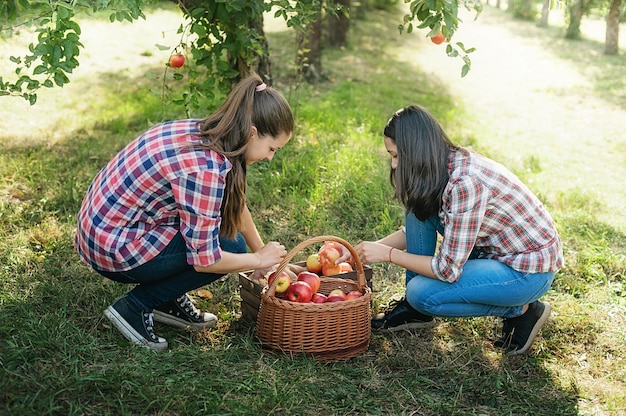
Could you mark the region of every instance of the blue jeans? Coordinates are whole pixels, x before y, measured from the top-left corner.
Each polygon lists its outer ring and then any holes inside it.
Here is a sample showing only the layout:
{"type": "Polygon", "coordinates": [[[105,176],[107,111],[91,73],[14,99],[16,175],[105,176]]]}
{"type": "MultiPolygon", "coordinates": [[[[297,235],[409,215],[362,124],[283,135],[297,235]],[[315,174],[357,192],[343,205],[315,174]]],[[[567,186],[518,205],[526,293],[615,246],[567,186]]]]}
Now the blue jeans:
{"type": "MultiPolygon", "coordinates": [[[[151,310],[155,307],[173,300],[187,292],[211,283],[224,275],[198,272],[187,263],[186,252],[186,245],[182,236],[179,232],[165,249],[154,258],[146,263],[131,270],[120,272],[113,272],[97,271],[102,275],[117,282],[137,285],[127,295],[144,310],[151,310]]],[[[238,233],[236,239],[227,239],[220,236],[220,243],[222,250],[235,253],[243,253],[247,251],[245,239],[238,233]]]]}
{"type": "MultiPolygon", "coordinates": [[[[420,275],[408,270],[406,272],[406,299],[411,306],[422,313],[433,316],[446,317],[496,316],[509,318],[521,315],[524,305],[538,299],[549,290],[554,278],[555,272],[530,274],[516,271],[507,265],[498,261],[479,257],[480,251],[474,250],[465,264],[458,282],[450,283],[420,275]]],[[[412,213],[405,217],[407,253],[432,256],[435,252],[437,241],[437,233],[443,234],[443,229],[436,214],[425,221],[418,220],[412,213]]]]}

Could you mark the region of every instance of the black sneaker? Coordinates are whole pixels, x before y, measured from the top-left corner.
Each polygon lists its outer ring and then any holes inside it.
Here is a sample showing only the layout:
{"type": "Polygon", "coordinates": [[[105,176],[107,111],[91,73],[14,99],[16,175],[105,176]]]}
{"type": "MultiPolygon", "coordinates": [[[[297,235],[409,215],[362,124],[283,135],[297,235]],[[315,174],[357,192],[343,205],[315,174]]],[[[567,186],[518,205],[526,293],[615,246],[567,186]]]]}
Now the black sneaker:
{"type": "Polygon", "coordinates": [[[387,331],[392,332],[408,329],[413,329],[426,328],[434,326],[435,322],[432,316],[425,315],[412,308],[404,297],[399,301],[393,301],[386,312],[377,314],[371,321],[372,329],[383,332],[387,331]]]}
{"type": "Polygon", "coordinates": [[[493,343],[495,347],[509,351],[512,354],[523,354],[529,349],[541,328],[543,327],[550,315],[551,311],[550,305],[545,302],[535,301],[529,304],[528,310],[522,315],[514,318],[504,318],[503,322],[502,337],[493,343]]]}
{"type": "Polygon", "coordinates": [[[110,306],[103,313],[111,322],[128,340],[134,344],[151,349],[158,352],[166,350],[168,346],[167,341],[160,337],[156,336],[153,330],[153,313],[144,311],[137,305],[128,299],[127,295],[119,298],[110,306]]]}
{"type": "Polygon", "coordinates": [[[154,319],[158,322],[167,324],[184,329],[200,330],[213,327],[217,322],[217,317],[210,313],[200,311],[194,304],[192,300],[186,293],[173,301],[162,304],[154,309],[154,319]]]}

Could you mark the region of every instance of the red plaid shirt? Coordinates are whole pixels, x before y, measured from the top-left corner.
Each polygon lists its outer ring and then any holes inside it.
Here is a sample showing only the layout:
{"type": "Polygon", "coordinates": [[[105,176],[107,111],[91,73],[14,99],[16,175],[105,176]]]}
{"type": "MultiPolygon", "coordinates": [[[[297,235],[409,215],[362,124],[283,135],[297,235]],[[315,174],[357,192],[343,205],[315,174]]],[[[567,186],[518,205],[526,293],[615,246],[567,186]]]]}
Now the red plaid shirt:
{"type": "Polygon", "coordinates": [[[224,192],[225,179],[232,166],[224,156],[213,151],[189,147],[198,141],[197,120],[190,119],[164,123],[153,127],[127,145],[97,174],[89,189],[78,214],[78,225],[75,241],[75,246],[82,260],[96,269],[106,271],[125,271],[147,262],[161,252],[179,231],[186,241],[188,264],[204,266],[209,265],[220,259],[218,236],[221,221],[220,210],[224,192]]]}
{"type": "Polygon", "coordinates": [[[552,218],[538,199],[517,177],[501,165],[480,155],[461,150],[452,153],[449,160],[450,179],[444,190],[439,218],[444,228],[444,235],[439,251],[430,264],[437,278],[454,283],[461,275],[463,267],[474,247],[479,250],[482,258],[490,258],[504,263],[516,270],[525,273],[556,272],[563,264],[562,246],[552,218]]]}

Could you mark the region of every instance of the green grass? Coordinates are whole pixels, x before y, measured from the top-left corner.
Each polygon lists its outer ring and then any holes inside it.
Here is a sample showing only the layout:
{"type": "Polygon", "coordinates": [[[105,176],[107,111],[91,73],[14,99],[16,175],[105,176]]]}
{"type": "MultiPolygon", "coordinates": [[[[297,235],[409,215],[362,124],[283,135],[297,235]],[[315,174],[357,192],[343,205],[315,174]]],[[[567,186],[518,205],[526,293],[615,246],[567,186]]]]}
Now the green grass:
{"type": "MultiPolygon", "coordinates": [[[[616,227],[596,220],[592,211],[605,203],[585,193],[547,193],[540,196],[554,215],[565,244],[566,265],[547,297],[556,311],[528,356],[504,356],[489,345],[499,329],[497,320],[489,318],[442,320],[436,328],[387,336],[373,334],[368,352],[346,362],[320,363],[308,358],[263,353],[254,337],[254,324],[241,318],[237,279],[233,276],[209,286],[214,298],[200,304],[221,318],[218,328],[195,335],[160,326],[157,332],[171,343],[169,351],[159,355],[131,346],[102,318],[102,311],[128,288],[105,280],[80,263],[72,247],[75,216],[88,185],[100,167],[132,137],[163,116],[159,99],[145,92],[145,78],[112,71],[87,80],[78,79],[57,96],[58,113],[47,137],[1,135],[0,170],[0,414],[5,415],[204,415],[208,414],[351,415],[525,415],[623,414],[626,404],[625,335],[626,293],[626,235],[616,227]],[[81,110],[68,119],[65,109],[78,106],[81,110]]],[[[314,235],[333,234],[354,242],[383,236],[401,225],[402,210],[389,199],[388,158],[382,146],[381,129],[393,110],[416,100],[432,110],[456,141],[490,153],[477,130],[469,136],[453,122],[461,117],[471,124],[472,120],[441,81],[397,60],[390,45],[400,46],[389,12],[376,12],[354,25],[347,51],[326,50],[325,69],[331,81],[317,86],[296,85],[290,78],[291,34],[272,32],[270,40],[278,83],[292,103],[298,117],[295,138],[271,162],[252,166],[249,176],[249,201],[264,240],[279,240],[289,248],[314,235]]],[[[374,265],[374,308],[402,294],[404,274],[396,267],[374,265]]],[[[525,160],[524,179],[534,179],[539,160],[525,160]]],[[[581,44],[562,43],[559,53],[575,57],[581,44]]],[[[168,108],[166,117],[183,116],[183,109],[168,108]]],[[[600,58],[583,64],[600,68],[608,62],[600,58]]],[[[41,114],[55,110],[43,99],[41,114]]],[[[549,33],[538,31],[531,33],[538,42],[549,33]]],[[[609,95],[604,84],[598,82],[599,96],[609,95]]]]}

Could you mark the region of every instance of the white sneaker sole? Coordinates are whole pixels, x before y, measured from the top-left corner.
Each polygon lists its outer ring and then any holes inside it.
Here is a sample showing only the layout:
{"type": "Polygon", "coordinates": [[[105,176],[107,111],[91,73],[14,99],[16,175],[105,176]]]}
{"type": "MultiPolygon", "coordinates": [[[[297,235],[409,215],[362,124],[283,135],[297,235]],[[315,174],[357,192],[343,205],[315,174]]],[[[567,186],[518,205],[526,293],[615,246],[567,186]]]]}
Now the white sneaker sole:
{"type": "Polygon", "coordinates": [[[203,323],[191,323],[183,319],[175,317],[171,315],[161,311],[154,309],[153,312],[154,319],[155,321],[183,329],[188,329],[196,331],[200,331],[206,329],[214,327],[217,323],[217,318],[214,314],[205,313],[205,319],[208,315],[208,319],[203,323]]]}
{"type": "Polygon", "coordinates": [[[115,327],[119,330],[122,335],[132,343],[139,346],[151,349],[158,352],[164,351],[168,348],[168,344],[166,340],[159,337],[159,343],[155,343],[147,340],[136,331],[113,307],[109,306],[104,312],[104,314],[115,327]]]}

